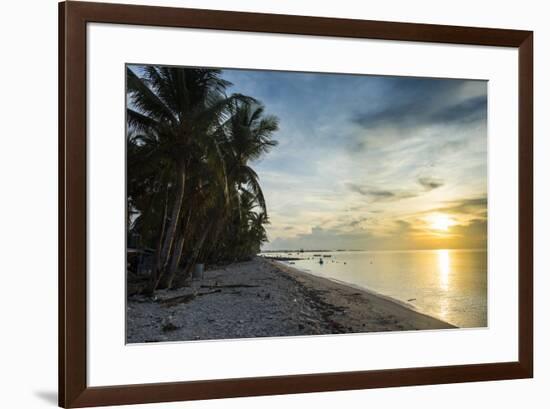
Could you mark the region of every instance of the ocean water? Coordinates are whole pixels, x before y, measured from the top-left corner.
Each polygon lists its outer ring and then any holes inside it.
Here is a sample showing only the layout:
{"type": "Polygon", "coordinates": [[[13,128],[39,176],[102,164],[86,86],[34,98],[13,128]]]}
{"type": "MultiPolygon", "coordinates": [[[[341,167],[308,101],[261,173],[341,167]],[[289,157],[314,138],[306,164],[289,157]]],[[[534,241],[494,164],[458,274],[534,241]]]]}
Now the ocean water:
{"type": "Polygon", "coordinates": [[[487,252],[483,250],[420,250],[418,251],[354,251],[283,253],[270,253],[264,254],[270,256],[295,257],[301,260],[285,262],[295,267],[316,275],[340,281],[370,290],[395,299],[414,309],[462,328],[487,326],[487,252]]]}

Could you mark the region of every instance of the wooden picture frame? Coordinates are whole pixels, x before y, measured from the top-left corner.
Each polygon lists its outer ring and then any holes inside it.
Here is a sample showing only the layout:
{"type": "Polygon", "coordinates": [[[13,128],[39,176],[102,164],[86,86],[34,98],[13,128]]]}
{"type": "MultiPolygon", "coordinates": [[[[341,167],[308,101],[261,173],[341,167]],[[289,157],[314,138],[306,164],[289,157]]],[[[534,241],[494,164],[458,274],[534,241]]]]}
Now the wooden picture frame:
{"type": "Polygon", "coordinates": [[[533,375],[533,32],[527,31],[310,17],[96,3],[70,1],[59,4],[59,405],[63,407],[80,407],[267,395],[463,382],[527,378],[533,375]],[[518,290],[519,320],[518,361],[512,362],[363,371],[249,378],[99,387],[89,387],[87,383],[87,317],[86,302],[87,216],[86,117],[86,25],[93,22],[120,24],[325,36],[507,47],[519,49],[519,144],[519,238],[518,290]]]}

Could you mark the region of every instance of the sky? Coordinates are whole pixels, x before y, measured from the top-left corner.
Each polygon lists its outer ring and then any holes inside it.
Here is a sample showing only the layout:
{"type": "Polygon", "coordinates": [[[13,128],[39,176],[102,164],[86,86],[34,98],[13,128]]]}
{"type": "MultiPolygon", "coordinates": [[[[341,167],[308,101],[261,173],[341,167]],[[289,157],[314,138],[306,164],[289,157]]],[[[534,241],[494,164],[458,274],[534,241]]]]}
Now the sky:
{"type": "Polygon", "coordinates": [[[280,130],[274,135],[279,145],[253,165],[260,178],[271,223],[267,228],[269,241],[263,250],[303,249],[307,250],[336,249],[361,250],[457,248],[486,248],[487,212],[487,85],[486,81],[447,79],[238,70],[224,70],[222,76],[234,84],[227,90],[253,96],[265,105],[266,113],[276,115],[280,121],[280,130]]]}

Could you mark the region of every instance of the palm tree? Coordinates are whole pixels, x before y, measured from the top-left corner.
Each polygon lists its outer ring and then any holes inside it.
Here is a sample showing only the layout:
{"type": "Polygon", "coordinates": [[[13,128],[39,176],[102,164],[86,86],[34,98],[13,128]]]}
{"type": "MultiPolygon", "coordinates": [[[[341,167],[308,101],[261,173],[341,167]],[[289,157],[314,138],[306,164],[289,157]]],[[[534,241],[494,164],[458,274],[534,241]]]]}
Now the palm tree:
{"type": "MultiPolygon", "coordinates": [[[[222,242],[228,242],[226,257],[240,259],[257,253],[261,244],[259,236],[252,236],[248,231],[253,219],[267,224],[266,205],[257,174],[249,165],[249,160],[253,160],[268,152],[276,143],[270,136],[279,128],[276,117],[262,117],[264,109],[260,104],[238,101],[232,106],[230,119],[214,134],[218,141],[217,146],[222,146],[223,169],[227,169],[224,173],[211,171],[222,167],[206,165],[200,173],[200,188],[194,196],[202,200],[199,206],[195,206],[206,223],[193,223],[195,228],[200,227],[199,232],[194,238],[193,247],[189,252],[187,267],[179,279],[180,283],[187,279],[191,269],[199,259],[208,259],[213,245],[204,248],[205,242],[215,243],[219,241],[223,226],[232,220],[236,227],[222,242]],[[246,242],[252,240],[256,241],[257,245],[236,244],[235,237],[246,242]],[[253,212],[257,207],[260,213],[253,212]]],[[[170,286],[175,278],[178,261],[173,264],[166,285],[170,286]]],[[[195,221],[201,217],[194,217],[195,221]]]]}
{"type": "Polygon", "coordinates": [[[183,258],[188,271],[199,257],[206,257],[207,249],[223,248],[227,255],[244,254],[242,249],[231,248],[231,238],[224,235],[236,220],[240,230],[253,224],[252,219],[267,221],[265,200],[256,174],[249,163],[267,152],[277,143],[271,139],[278,126],[276,117],[263,115],[264,109],[255,99],[239,94],[227,96],[225,92],[230,83],[222,79],[221,70],[146,66],[138,74],[127,68],[128,178],[128,206],[129,228],[139,232],[147,243],[157,249],[155,267],[151,282],[151,292],[160,285],[170,288],[183,258]],[[242,214],[243,198],[258,208],[262,217],[242,214]],[[227,241],[226,243],[204,246],[205,242],[227,241]]]}
{"type": "Polygon", "coordinates": [[[196,260],[206,238],[214,223],[219,220],[218,213],[224,211],[229,202],[227,181],[223,159],[223,155],[207,155],[200,161],[191,164],[193,171],[189,173],[187,185],[188,189],[184,206],[185,219],[181,222],[175,247],[168,271],[165,275],[161,287],[171,287],[177,274],[184,248],[186,243],[191,243],[192,248],[189,248],[188,267],[180,281],[184,281],[191,268],[196,260]]]}
{"type": "Polygon", "coordinates": [[[218,246],[212,243],[205,252],[205,257],[235,259],[249,257],[253,252],[242,252],[243,244],[239,245],[241,239],[245,241],[246,227],[257,214],[265,214],[261,219],[267,223],[267,211],[264,197],[257,174],[249,163],[260,158],[278,143],[271,138],[278,128],[278,119],[273,116],[264,116],[264,107],[258,102],[238,102],[233,105],[230,118],[224,125],[225,142],[223,148],[227,173],[229,200],[224,212],[218,213],[218,223],[212,227],[212,242],[218,242],[218,246]]]}
{"type": "Polygon", "coordinates": [[[127,89],[133,105],[136,109],[127,107],[127,117],[131,132],[137,132],[132,136],[142,142],[147,142],[151,149],[151,162],[157,162],[154,158],[165,159],[163,165],[169,168],[172,178],[170,183],[171,197],[171,205],[168,214],[168,223],[159,247],[156,268],[157,281],[166,271],[172,252],[182,207],[189,165],[193,156],[212,140],[207,136],[212,130],[212,126],[222,120],[228,105],[235,97],[227,98],[224,92],[229,83],[221,78],[219,70],[201,69],[180,69],[172,67],[159,67],[149,66],[144,68],[143,78],[138,77],[131,69],[127,68],[127,89]]]}
{"type": "Polygon", "coordinates": [[[228,167],[228,175],[236,184],[239,189],[246,184],[255,195],[258,202],[264,212],[266,212],[266,206],[264,197],[259,183],[259,179],[257,174],[248,163],[258,159],[272,148],[277,145],[276,141],[272,139],[272,134],[278,130],[278,119],[273,116],[263,116],[264,108],[261,104],[241,103],[237,103],[228,124],[228,142],[231,148],[227,151],[231,153],[229,160],[228,167]]]}

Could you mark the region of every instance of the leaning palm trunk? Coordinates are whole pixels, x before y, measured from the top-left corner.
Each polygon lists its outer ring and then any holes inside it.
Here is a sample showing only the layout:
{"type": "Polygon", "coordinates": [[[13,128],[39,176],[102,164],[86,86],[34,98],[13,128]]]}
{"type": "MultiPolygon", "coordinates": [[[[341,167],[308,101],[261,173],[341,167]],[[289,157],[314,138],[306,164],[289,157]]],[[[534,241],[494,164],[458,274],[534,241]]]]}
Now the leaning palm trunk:
{"type": "Polygon", "coordinates": [[[158,278],[158,269],[156,268],[160,262],[160,254],[161,246],[163,242],[168,218],[168,191],[166,191],[166,195],[163,208],[163,214],[162,218],[161,229],[157,242],[154,261],[153,268],[151,272],[150,283],[150,291],[155,284],[158,278]]]}
{"type": "Polygon", "coordinates": [[[176,233],[184,197],[186,174],[184,166],[180,166],[179,176],[176,185],[176,191],[170,218],[163,245],[162,245],[156,269],[157,269],[157,279],[153,286],[152,291],[156,290],[160,282],[167,271],[175,240],[176,233]]]}
{"type": "Polygon", "coordinates": [[[158,288],[172,288],[173,282],[175,277],[177,273],[183,250],[185,239],[185,234],[181,233],[177,240],[175,244],[174,249],[170,263],[169,269],[164,274],[158,285],[158,288]]]}
{"type": "Polygon", "coordinates": [[[189,209],[184,225],[180,228],[180,234],[175,244],[174,249],[170,263],[168,271],[164,274],[163,279],[159,284],[159,288],[172,288],[173,286],[174,280],[177,274],[184,247],[187,230],[191,216],[191,209],[189,209]]]}
{"type": "Polygon", "coordinates": [[[201,236],[198,241],[194,245],[192,254],[189,260],[189,262],[184,271],[182,275],[179,276],[175,286],[182,286],[188,279],[190,275],[192,270],[194,267],[203,248],[204,243],[213,224],[212,221],[204,230],[201,236]]]}

